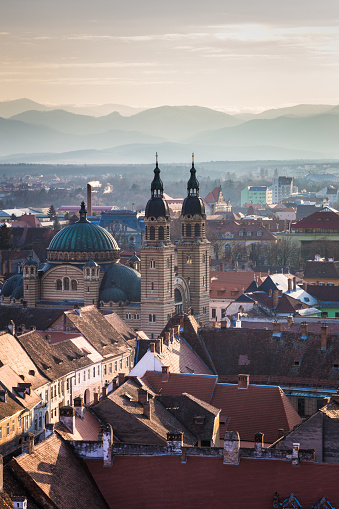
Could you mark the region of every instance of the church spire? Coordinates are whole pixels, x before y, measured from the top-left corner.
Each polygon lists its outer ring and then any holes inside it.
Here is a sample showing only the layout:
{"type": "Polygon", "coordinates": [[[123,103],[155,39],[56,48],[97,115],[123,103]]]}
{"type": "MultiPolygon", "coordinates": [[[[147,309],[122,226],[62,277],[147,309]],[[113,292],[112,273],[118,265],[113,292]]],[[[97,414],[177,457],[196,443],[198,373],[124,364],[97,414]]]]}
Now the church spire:
{"type": "Polygon", "coordinates": [[[188,196],[199,196],[199,183],[196,177],[196,170],[194,164],[194,153],[192,153],[192,167],[190,171],[191,175],[187,185],[188,196]]]}
{"type": "Polygon", "coordinates": [[[86,219],[87,213],[85,206],[85,202],[83,200],[81,203],[81,207],[79,211],[80,218],[80,222],[84,222],[88,219],[86,219]]]}
{"type": "Polygon", "coordinates": [[[163,195],[163,183],[160,177],[160,170],[158,166],[158,154],[156,151],[156,166],[154,170],[154,178],[151,184],[151,189],[152,197],[162,197],[163,195]]]}

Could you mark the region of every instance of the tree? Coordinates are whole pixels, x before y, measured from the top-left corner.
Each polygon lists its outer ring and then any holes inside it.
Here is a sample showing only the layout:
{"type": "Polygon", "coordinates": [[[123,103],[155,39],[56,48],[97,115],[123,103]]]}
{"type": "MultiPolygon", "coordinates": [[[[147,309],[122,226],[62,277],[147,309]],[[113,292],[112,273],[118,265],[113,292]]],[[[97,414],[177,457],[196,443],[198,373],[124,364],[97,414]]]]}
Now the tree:
{"type": "Polygon", "coordinates": [[[53,223],[53,229],[56,230],[60,230],[61,228],[61,227],[58,217],[55,215],[53,223]]]}
{"type": "Polygon", "coordinates": [[[56,215],[56,211],[54,205],[51,205],[48,210],[47,213],[48,217],[52,220],[56,215]]]}
{"type": "Polygon", "coordinates": [[[13,213],[11,215],[11,220],[17,220],[17,216],[13,213]]]}
{"type": "Polygon", "coordinates": [[[12,241],[11,229],[5,224],[3,224],[0,228],[0,249],[8,249],[11,247],[12,241]]]}

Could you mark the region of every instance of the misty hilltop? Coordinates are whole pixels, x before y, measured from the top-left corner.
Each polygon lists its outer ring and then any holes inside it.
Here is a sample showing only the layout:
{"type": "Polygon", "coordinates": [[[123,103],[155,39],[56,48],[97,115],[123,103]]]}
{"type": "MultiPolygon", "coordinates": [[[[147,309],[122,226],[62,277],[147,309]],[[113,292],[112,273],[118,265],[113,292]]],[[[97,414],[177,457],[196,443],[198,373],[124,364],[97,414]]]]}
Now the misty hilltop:
{"type": "Polygon", "coordinates": [[[0,162],[74,162],[110,163],[148,162],[153,159],[154,151],[160,151],[162,162],[181,162],[189,158],[190,152],[195,151],[200,160],[232,160],[318,158],[334,159],[339,158],[339,147],[337,142],[339,130],[339,106],[319,105],[303,105],[266,111],[259,114],[230,115],[220,111],[197,106],[163,106],[140,111],[132,108],[112,104],[86,108],[72,106],[57,109],[25,99],[0,103],[0,162]]]}

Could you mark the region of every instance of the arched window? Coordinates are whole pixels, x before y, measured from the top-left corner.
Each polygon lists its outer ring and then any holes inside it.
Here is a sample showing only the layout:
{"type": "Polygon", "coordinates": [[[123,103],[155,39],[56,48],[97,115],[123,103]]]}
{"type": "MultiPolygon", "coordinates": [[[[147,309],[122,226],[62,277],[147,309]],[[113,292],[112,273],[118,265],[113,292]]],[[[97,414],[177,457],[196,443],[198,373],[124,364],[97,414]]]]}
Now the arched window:
{"type": "Polygon", "coordinates": [[[185,234],[185,231],[184,224],[182,224],[182,236],[186,235],[185,234]]]}
{"type": "Polygon", "coordinates": [[[61,291],[62,289],[62,282],[59,278],[56,282],[56,289],[57,291],[61,291]]]}
{"type": "Polygon", "coordinates": [[[200,226],[199,224],[195,224],[195,237],[199,237],[200,235],[200,226]]]}
{"type": "Polygon", "coordinates": [[[69,278],[67,277],[66,276],[63,280],[64,286],[64,290],[68,291],[69,289],[69,278]]]}
{"type": "Polygon", "coordinates": [[[71,287],[72,291],[77,291],[77,281],[73,279],[71,282],[71,287]]]}
{"type": "Polygon", "coordinates": [[[205,254],[203,254],[202,257],[202,263],[205,264],[206,260],[205,254]]]}
{"type": "Polygon", "coordinates": [[[170,260],[171,259],[167,258],[167,269],[171,268],[170,267],[170,260]]]}
{"type": "Polygon", "coordinates": [[[150,228],[150,240],[155,240],[155,228],[156,227],[152,226],[150,228]]]}
{"type": "Polygon", "coordinates": [[[186,263],[188,264],[192,264],[192,259],[191,255],[187,255],[186,259],[186,263]]]}
{"type": "Polygon", "coordinates": [[[186,235],[187,237],[191,237],[191,226],[189,223],[186,227],[186,235]]]}
{"type": "Polygon", "coordinates": [[[151,282],[151,291],[153,294],[154,288],[154,282],[151,282]]]}
{"type": "Polygon", "coordinates": [[[150,260],[150,267],[151,269],[155,269],[156,268],[156,264],[155,260],[151,259],[153,260],[150,260]]]}
{"type": "Polygon", "coordinates": [[[88,268],[86,268],[86,276],[89,277],[90,275],[90,269],[88,268]]]}
{"type": "Polygon", "coordinates": [[[158,236],[159,240],[164,240],[164,227],[162,226],[160,226],[158,232],[158,236]]]}

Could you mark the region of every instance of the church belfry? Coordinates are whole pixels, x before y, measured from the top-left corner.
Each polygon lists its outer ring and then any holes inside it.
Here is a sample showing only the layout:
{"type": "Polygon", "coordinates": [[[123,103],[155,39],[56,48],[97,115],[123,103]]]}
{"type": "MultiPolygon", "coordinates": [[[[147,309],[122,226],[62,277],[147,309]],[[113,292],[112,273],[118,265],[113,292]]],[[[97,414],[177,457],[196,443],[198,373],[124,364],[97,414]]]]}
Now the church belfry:
{"type": "Polygon", "coordinates": [[[151,185],[151,197],[146,206],[145,213],[145,239],[141,251],[141,328],[151,338],[156,339],[163,329],[174,312],[174,269],[174,248],[170,239],[170,215],[168,205],[163,196],[163,186],[158,165],[158,154],[156,154],[156,166],[154,170],[154,178],[151,185]]]}
{"type": "Polygon", "coordinates": [[[205,230],[206,215],[203,201],[199,196],[199,183],[196,177],[196,170],[194,164],[194,154],[192,154],[192,167],[190,171],[190,178],[187,184],[187,196],[183,203],[181,214],[181,237],[177,245],[178,267],[178,273],[187,283],[189,288],[191,312],[199,322],[207,326],[209,322],[209,250],[210,244],[206,237],[205,230]]]}

